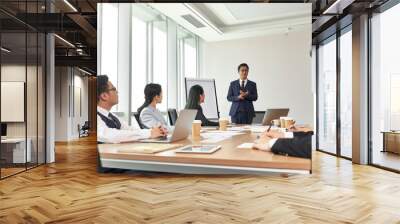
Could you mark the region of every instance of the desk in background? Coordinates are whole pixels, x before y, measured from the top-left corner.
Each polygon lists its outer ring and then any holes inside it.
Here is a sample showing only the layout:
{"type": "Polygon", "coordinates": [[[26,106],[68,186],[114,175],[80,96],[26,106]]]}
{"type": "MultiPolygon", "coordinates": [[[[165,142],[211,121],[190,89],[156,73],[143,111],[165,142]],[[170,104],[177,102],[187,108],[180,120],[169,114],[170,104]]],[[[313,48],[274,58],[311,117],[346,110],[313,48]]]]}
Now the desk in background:
{"type": "Polygon", "coordinates": [[[31,149],[32,143],[30,138],[28,138],[25,142],[25,138],[8,138],[4,139],[1,139],[1,157],[2,163],[9,164],[24,164],[27,162],[31,162],[31,149]],[[25,144],[27,143],[26,152],[25,149],[25,144]]]}
{"type": "Polygon", "coordinates": [[[390,152],[398,154],[400,154],[400,132],[398,131],[394,132],[390,131],[384,131],[383,133],[382,131],[383,137],[383,151],[381,152],[390,152]]]}
{"type": "MultiPolygon", "coordinates": [[[[129,148],[136,143],[125,144],[99,144],[98,147],[102,167],[113,168],[130,169],[134,170],[164,172],[192,174],[264,174],[273,172],[284,173],[311,173],[311,159],[308,159],[276,155],[271,152],[251,149],[239,149],[236,147],[245,142],[253,142],[258,138],[256,134],[249,132],[245,133],[228,139],[215,144],[223,146],[222,148],[213,154],[191,154],[175,153],[176,149],[161,152],[153,154],[125,153],[118,152],[117,148],[125,147],[129,148]]],[[[185,145],[194,144],[198,144],[201,142],[188,139],[176,142],[176,143],[185,145]]]]}

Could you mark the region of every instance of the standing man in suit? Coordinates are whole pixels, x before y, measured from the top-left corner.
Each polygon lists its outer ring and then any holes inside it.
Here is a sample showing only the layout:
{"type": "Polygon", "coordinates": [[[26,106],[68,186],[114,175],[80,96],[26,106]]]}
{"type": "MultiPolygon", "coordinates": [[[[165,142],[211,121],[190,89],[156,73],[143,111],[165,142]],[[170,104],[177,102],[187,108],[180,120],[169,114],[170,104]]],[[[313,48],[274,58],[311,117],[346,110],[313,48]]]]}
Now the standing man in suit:
{"type": "Polygon", "coordinates": [[[241,77],[237,80],[231,82],[230,85],[227,97],[227,100],[232,103],[229,115],[230,115],[233,123],[240,124],[251,124],[255,114],[253,103],[253,101],[256,101],[258,97],[256,83],[251,81],[247,79],[248,75],[249,67],[246,63],[243,63],[238,66],[238,72],[241,77]]]}

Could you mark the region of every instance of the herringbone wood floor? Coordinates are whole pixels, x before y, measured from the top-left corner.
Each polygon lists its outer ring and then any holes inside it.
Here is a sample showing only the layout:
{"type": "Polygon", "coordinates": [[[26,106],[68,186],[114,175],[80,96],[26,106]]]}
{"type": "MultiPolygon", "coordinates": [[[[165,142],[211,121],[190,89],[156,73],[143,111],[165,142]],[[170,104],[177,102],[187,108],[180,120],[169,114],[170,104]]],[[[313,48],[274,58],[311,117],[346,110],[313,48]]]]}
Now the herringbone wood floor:
{"type": "Polygon", "coordinates": [[[400,223],[400,175],[371,167],[354,165],[348,161],[317,152],[314,154],[313,175],[296,175],[282,176],[278,175],[258,176],[239,175],[235,176],[210,176],[163,174],[98,174],[95,169],[96,157],[95,138],[87,138],[84,140],[67,144],[58,144],[56,152],[57,163],[43,166],[4,180],[0,182],[0,223],[174,223],[211,223],[215,224],[236,223],[385,223],[400,223]]]}

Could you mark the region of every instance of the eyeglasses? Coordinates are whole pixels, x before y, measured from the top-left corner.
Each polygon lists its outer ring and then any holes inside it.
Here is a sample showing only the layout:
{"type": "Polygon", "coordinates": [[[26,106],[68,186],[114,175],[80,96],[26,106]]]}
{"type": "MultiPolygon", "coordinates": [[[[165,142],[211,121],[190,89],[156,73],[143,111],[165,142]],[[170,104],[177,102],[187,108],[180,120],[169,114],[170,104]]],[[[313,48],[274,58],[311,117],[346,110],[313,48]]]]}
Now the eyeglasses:
{"type": "Polygon", "coordinates": [[[114,88],[108,89],[108,91],[117,91],[116,87],[112,87],[114,88]]]}

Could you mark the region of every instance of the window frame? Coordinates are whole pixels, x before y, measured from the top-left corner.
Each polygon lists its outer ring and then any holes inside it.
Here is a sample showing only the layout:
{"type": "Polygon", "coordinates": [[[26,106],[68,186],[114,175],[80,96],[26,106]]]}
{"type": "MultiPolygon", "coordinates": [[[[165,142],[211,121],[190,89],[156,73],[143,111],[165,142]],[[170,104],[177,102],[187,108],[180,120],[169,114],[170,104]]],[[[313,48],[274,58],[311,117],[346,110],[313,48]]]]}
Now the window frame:
{"type": "Polygon", "coordinates": [[[340,51],[340,41],[341,36],[348,32],[352,32],[352,23],[350,23],[339,30],[335,33],[320,41],[316,45],[316,117],[317,115],[316,122],[316,150],[331,155],[348,160],[352,160],[352,158],[342,155],[341,148],[341,116],[340,118],[341,110],[340,106],[341,104],[341,69],[340,62],[341,58],[340,51]],[[320,66],[319,61],[319,49],[321,44],[326,44],[332,41],[336,41],[336,102],[336,152],[334,153],[328,151],[320,148],[319,136],[320,132],[319,127],[320,121],[319,114],[321,108],[319,104],[320,84],[321,81],[319,77],[320,77],[319,70],[320,66]]]}
{"type": "Polygon", "coordinates": [[[373,108],[372,96],[373,92],[372,83],[373,76],[372,72],[373,72],[372,66],[373,50],[372,52],[373,45],[372,41],[373,33],[372,35],[373,30],[372,21],[375,15],[381,14],[390,9],[400,4],[398,0],[389,0],[373,10],[368,12],[368,30],[367,34],[368,42],[368,113],[368,153],[367,151],[368,157],[368,165],[379,168],[385,170],[397,173],[400,173],[400,170],[381,165],[373,162],[373,155],[374,151],[373,142],[373,126],[372,128],[373,119],[372,106],[373,108]]]}

